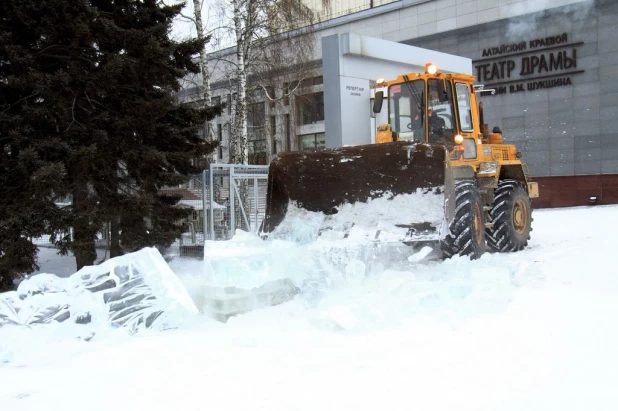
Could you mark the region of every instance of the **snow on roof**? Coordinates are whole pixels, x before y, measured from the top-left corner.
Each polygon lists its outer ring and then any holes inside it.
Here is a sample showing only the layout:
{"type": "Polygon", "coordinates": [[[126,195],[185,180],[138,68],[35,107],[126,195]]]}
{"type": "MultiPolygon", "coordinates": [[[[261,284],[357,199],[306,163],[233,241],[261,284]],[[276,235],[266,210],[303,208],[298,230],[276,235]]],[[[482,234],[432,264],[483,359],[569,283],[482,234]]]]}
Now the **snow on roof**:
{"type": "MultiPolygon", "coordinates": [[[[181,205],[187,206],[197,210],[202,210],[203,208],[203,204],[202,200],[180,200],[178,204],[181,205]]],[[[213,202],[213,208],[216,209],[226,209],[226,207],[215,202],[213,202]]],[[[206,201],[206,208],[210,210],[210,202],[206,201]]]]}
{"type": "Polygon", "coordinates": [[[159,190],[159,194],[162,195],[180,195],[182,200],[201,200],[201,197],[199,196],[195,193],[185,188],[177,188],[173,189],[165,189],[159,190]]]}

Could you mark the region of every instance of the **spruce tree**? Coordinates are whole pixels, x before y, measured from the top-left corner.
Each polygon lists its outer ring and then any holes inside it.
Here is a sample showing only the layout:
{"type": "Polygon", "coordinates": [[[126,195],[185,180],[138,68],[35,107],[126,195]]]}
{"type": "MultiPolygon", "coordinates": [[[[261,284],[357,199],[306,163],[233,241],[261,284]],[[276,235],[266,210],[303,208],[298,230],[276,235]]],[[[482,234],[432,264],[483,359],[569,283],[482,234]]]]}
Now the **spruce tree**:
{"type": "MultiPolygon", "coordinates": [[[[179,199],[159,195],[161,187],[181,184],[194,169],[192,159],[210,153],[216,144],[200,140],[196,129],[220,112],[220,108],[197,109],[175,103],[173,92],[179,90],[179,80],[188,73],[200,70],[192,59],[203,45],[203,41],[175,42],[168,37],[173,19],[183,6],[166,6],[154,0],[4,0],[1,6],[4,10],[0,31],[8,46],[1,46],[2,65],[13,66],[13,57],[3,51],[15,43],[24,52],[24,71],[11,68],[13,75],[0,86],[11,90],[10,96],[1,99],[4,112],[0,118],[0,136],[13,141],[22,141],[42,159],[41,167],[51,168],[44,188],[56,196],[69,195],[72,200],[71,207],[53,208],[44,228],[54,233],[54,240],[62,252],[74,252],[78,269],[96,261],[95,236],[110,221],[114,256],[121,253],[120,245],[129,250],[155,245],[169,245],[181,232],[179,221],[187,212],[174,206],[179,199]],[[19,126],[4,120],[12,116],[19,118],[19,126]],[[23,136],[24,130],[32,134],[26,142],[23,136]],[[22,116],[28,110],[37,112],[29,117],[22,116]]],[[[54,197],[44,192],[46,201],[54,197]]]]}
{"type": "Polygon", "coordinates": [[[36,23],[44,17],[44,10],[39,10],[34,3],[23,2],[21,9],[17,9],[9,2],[3,0],[0,4],[0,291],[13,289],[14,280],[23,273],[38,269],[36,262],[37,247],[32,243],[32,237],[38,237],[50,231],[50,222],[61,216],[55,202],[62,196],[62,184],[66,175],[64,165],[61,161],[53,161],[51,153],[55,150],[62,150],[61,146],[56,144],[56,125],[50,107],[50,102],[42,91],[41,83],[53,79],[43,78],[34,68],[37,58],[32,52],[44,35],[36,23]]]}

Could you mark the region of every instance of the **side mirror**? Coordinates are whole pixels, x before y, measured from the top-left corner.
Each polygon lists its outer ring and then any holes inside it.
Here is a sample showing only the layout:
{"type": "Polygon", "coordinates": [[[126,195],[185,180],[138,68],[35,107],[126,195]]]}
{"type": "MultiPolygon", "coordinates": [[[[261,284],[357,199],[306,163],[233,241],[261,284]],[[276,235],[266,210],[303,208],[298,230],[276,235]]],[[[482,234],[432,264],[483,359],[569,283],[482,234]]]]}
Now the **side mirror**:
{"type": "Polygon", "coordinates": [[[484,123],[484,117],[483,102],[479,102],[479,108],[478,106],[479,114],[479,123],[481,130],[481,135],[482,133],[484,137],[487,137],[489,133],[488,130],[488,125],[484,123]]]}
{"type": "Polygon", "coordinates": [[[373,112],[375,113],[379,113],[381,112],[384,96],[384,92],[382,91],[377,91],[375,94],[373,105],[373,112]]]}
{"type": "Polygon", "coordinates": [[[446,90],[446,80],[441,80],[443,81],[438,81],[438,96],[440,103],[444,103],[449,101],[449,97],[446,90]]]}

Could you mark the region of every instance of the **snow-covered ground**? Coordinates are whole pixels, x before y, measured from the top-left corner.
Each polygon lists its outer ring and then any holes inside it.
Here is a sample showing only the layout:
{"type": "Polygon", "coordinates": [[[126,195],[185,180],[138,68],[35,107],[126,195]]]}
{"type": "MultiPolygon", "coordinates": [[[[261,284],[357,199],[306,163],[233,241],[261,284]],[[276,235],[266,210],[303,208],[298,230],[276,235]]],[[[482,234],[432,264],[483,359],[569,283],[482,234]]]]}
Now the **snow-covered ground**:
{"type": "MultiPolygon", "coordinates": [[[[0,410],[167,410],[171,409],[260,410],[614,410],[618,409],[618,271],[614,254],[618,248],[618,205],[535,211],[531,244],[523,253],[485,255],[478,261],[456,258],[448,261],[396,266],[364,274],[353,264],[340,280],[304,290],[291,302],[235,317],[223,324],[200,315],[180,329],[162,332],[144,332],[130,338],[120,329],[89,342],[60,338],[50,329],[20,328],[18,332],[0,332],[0,343],[14,347],[12,361],[0,365],[0,410]]],[[[193,295],[199,292],[202,262],[174,260],[170,265],[193,295]]]]}

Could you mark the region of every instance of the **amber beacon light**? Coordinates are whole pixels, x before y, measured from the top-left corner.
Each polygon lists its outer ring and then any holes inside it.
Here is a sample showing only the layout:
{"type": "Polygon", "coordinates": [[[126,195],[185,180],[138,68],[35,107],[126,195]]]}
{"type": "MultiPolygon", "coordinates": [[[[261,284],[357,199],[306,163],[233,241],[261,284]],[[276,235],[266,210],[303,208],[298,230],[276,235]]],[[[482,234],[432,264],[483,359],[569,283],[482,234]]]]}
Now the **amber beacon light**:
{"type": "Polygon", "coordinates": [[[437,73],[437,67],[433,64],[431,63],[427,63],[425,66],[425,72],[428,74],[432,75],[437,73]]]}

